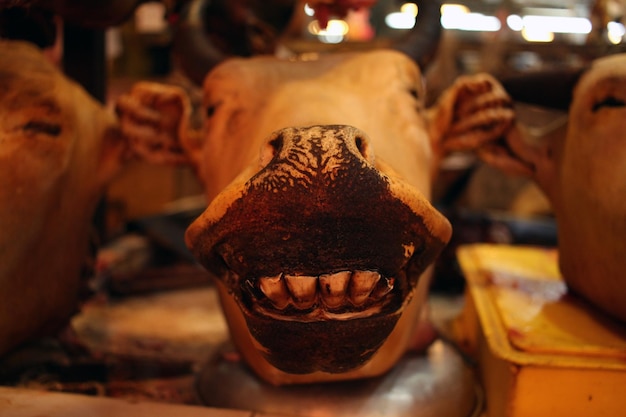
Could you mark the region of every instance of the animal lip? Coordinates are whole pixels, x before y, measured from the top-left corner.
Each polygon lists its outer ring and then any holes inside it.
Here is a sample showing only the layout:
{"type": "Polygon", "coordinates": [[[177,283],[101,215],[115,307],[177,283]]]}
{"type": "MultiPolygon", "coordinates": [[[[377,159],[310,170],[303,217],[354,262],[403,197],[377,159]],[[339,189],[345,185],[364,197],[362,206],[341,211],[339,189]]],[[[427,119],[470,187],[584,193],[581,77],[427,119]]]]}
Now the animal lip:
{"type": "Polygon", "coordinates": [[[240,279],[232,270],[227,279],[230,283],[237,282],[234,294],[242,311],[250,334],[262,348],[262,353],[266,360],[281,371],[296,374],[304,374],[316,371],[339,373],[355,369],[366,363],[379,349],[393,330],[414,288],[407,278],[411,267],[409,263],[393,277],[387,277],[372,269],[343,270],[315,275],[279,274],[257,278],[240,279]]]}

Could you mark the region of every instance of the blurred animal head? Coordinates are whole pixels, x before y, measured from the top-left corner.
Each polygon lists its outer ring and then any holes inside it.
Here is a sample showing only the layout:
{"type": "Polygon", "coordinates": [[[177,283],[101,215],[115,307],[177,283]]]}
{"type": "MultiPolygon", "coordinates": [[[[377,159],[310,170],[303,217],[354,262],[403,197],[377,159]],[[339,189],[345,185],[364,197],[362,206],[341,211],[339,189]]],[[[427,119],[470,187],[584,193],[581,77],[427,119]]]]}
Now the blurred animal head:
{"type": "MultiPolygon", "coordinates": [[[[499,153],[503,158],[491,161],[507,170],[516,164],[525,166],[525,173],[535,179],[544,190],[553,204],[558,226],[560,269],[569,288],[615,318],[626,321],[626,281],[623,272],[626,267],[626,201],[623,197],[626,192],[626,131],[622,125],[626,114],[626,53],[598,58],[575,77],[569,76],[564,78],[570,84],[561,91],[569,90],[568,122],[560,136],[539,147],[533,147],[523,138],[523,130],[513,129],[508,138],[509,153],[499,153]]],[[[526,84],[526,89],[532,89],[535,80],[541,81],[539,76],[526,84]]]]}
{"type": "Polygon", "coordinates": [[[0,299],[0,355],[31,338],[58,330],[78,307],[81,271],[88,256],[92,214],[107,182],[118,168],[124,147],[114,115],[108,112],[81,88],[63,76],[57,68],[47,62],[39,50],[27,43],[0,41],[0,208],[0,299]]]}

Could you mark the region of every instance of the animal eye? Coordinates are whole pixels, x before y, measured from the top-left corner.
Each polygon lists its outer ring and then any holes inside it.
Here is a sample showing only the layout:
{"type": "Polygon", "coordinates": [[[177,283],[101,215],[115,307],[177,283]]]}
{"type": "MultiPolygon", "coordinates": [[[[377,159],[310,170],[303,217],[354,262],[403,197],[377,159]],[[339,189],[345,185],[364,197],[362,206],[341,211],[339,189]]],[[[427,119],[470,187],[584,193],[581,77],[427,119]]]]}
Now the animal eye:
{"type": "Polygon", "coordinates": [[[419,99],[419,93],[417,89],[413,88],[409,90],[409,92],[413,98],[418,99],[419,99]]]}
{"type": "Polygon", "coordinates": [[[47,135],[56,137],[59,136],[62,130],[60,125],[55,123],[48,122],[42,121],[30,121],[21,128],[28,133],[42,133],[47,135]]]}
{"type": "Polygon", "coordinates": [[[621,107],[625,107],[626,103],[624,100],[617,98],[613,96],[609,96],[595,103],[592,108],[592,112],[597,112],[599,109],[607,107],[612,108],[621,107]]]}

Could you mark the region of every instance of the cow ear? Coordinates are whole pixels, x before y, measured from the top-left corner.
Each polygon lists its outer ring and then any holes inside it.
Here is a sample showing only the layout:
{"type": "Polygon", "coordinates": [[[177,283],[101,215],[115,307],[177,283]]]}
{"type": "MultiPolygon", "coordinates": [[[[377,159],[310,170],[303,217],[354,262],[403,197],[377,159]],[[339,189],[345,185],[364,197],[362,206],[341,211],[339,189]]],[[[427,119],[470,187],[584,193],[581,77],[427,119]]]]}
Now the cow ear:
{"type": "Polygon", "coordinates": [[[195,159],[191,158],[198,147],[195,135],[190,133],[189,122],[191,111],[191,103],[185,91],[181,87],[148,82],[140,82],[135,85],[129,93],[121,95],[116,102],[115,108],[120,121],[121,130],[128,143],[131,152],[142,159],[155,163],[181,164],[194,163],[195,159]]]}
{"type": "Polygon", "coordinates": [[[449,153],[459,151],[473,151],[484,145],[502,138],[513,124],[515,117],[511,99],[496,79],[485,73],[462,76],[457,78],[452,86],[445,90],[428,113],[429,131],[434,149],[437,149],[442,157],[449,153]]]}

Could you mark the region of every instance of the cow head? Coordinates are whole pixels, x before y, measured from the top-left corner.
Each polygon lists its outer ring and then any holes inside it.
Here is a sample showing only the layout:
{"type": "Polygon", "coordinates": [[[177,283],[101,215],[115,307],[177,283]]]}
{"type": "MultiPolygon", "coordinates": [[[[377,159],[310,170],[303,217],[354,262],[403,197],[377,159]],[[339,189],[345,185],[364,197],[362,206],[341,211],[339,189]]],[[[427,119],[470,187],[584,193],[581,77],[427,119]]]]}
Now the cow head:
{"type": "MultiPolygon", "coordinates": [[[[408,336],[427,283],[421,285],[422,294],[417,294],[419,277],[449,239],[450,225],[419,192],[397,177],[383,164],[376,164],[367,136],[361,131],[345,124],[282,129],[269,136],[258,162],[222,192],[188,230],[187,241],[195,256],[217,277],[228,319],[231,323],[245,319],[246,326],[235,325],[233,335],[243,352],[256,363],[259,354],[273,366],[288,374],[342,373],[366,364],[389,337],[405,309],[410,311],[395,331],[408,336]]],[[[401,343],[387,348],[386,360],[396,355],[401,343]]]]}
{"type": "Polygon", "coordinates": [[[450,224],[429,202],[431,181],[443,149],[449,144],[458,148],[500,136],[513,120],[507,97],[492,79],[484,75],[459,80],[433,109],[424,108],[424,87],[419,68],[406,55],[388,50],[365,53],[329,55],[313,61],[289,61],[268,57],[230,60],[213,69],[204,82],[205,125],[201,132],[190,132],[186,120],[190,108],[183,93],[171,87],[141,83],[119,101],[118,108],[125,132],[133,138],[137,152],[160,160],[189,161],[196,170],[212,203],[187,231],[187,243],[197,258],[215,277],[234,342],[250,366],[263,378],[275,384],[337,380],[377,375],[389,369],[405,351],[413,335],[429,281],[426,269],[450,238],[450,224]]]}
{"type": "Polygon", "coordinates": [[[81,270],[88,258],[91,217],[105,184],[117,169],[123,147],[114,115],[106,111],[81,88],[64,77],[34,46],[21,42],[0,41],[0,197],[0,326],[0,354],[33,337],[57,330],[77,308],[81,284],[81,270]]]}
{"type": "Polygon", "coordinates": [[[568,121],[561,135],[539,147],[530,146],[522,128],[512,130],[508,138],[509,156],[503,159],[495,158],[493,162],[507,170],[515,164],[525,165],[526,172],[545,190],[553,205],[558,225],[558,240],[560,269],[570,289],[584,297],[602,310],[621,320],[626,322],[626,281],[623,276],[626,265],[626,201],[623,197],[626,192],[626,132],[623,123],[626,113],[626,54],[618,54],[597,59],[577,77],[568,77],[570,95],[568,121]]]}

